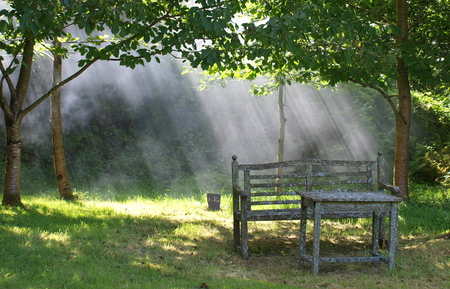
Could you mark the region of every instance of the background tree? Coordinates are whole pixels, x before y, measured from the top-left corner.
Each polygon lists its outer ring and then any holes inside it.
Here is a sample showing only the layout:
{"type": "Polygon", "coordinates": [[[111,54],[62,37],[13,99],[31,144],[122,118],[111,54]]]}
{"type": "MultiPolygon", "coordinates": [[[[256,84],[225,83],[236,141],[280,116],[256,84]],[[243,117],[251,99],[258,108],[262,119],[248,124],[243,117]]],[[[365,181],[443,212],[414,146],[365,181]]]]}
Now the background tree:
{"type": "MultiPolygon", "coordinates": [[[[133,68],[137,65],[141,65],[154,59],[159,62],[158,55],[181,53],[197,48],[197,40],[204,40],[233,31],[235,27],[232,21],[232,15],[240,10],[241,1],[198,1],[198,6],[187,7],[186,2],[173,0],[161,1],[136,1],[130,0],[108,1],[38,0],[32,1],[12,0],[6,2],[10,5],[0,10],[1,59],[0,68],[2,75],[0,86],[0,106],[4,112],[7,137],[4,191],[2,204],[7,205],[23,205],[20,196],[20,181],[22,142],[21,125],[25,116],[64,85],[73,80],[99,60],[117,60],[122,65],[133,68]],[[43,95],[27,98],[36,46],[49,43],[58,38],[63,42],[72,43],[72,48],[80,57],[78,70],[47,90],[43,95]],[[69,27],[73,27],[76,35],[65,32],[69,27]],[[111,34],[100,35],[103,30],[111,34]],[[5,84],[9,94],[5,94],[5,84]]],[[[68,58],[69,48],[56,46],[50,48],[51,52],[68,58]]]]}
{"type": "MultiPolygon", "coordinates": [[[[61,89],[57,88],[52,94],[50,98],[50,118],[52,134],[53,156],[54,168],[57,184],[61,199],[68,200],[73,200],[75,196],[71,187],[65,159],[62,128],[61,105],[61,89]]],[[[54,53],[53,58],[53,78],[52,86],[56,86],[62,81],[62,57],[59,53],[54,53]]],[[[56,38],[53,42],[54,46],[59,49],[61,48],[61,44],[56,38]]]]}
{"type": "Polygon", "coordinates": [[[317,80],[333,85],[342,82],[353,82],[376,90],[390,105],[394,113],[396,121],[396,131],[394,173],[394,183],[401,188],[401,196],[408,197],[408,156],[411,118],[411,90],[432,91],[444,86],[450,81],[449,64],[449,1],[434,1],[408,4],[407,0],[385,1],[349,1],[334,0],[312,1],[284,1],[282,6],[278,1],[254,1],[246,6],[246,12],[251,20],[244,24],[240,34],[230,34],[228,38],[214,41],[202,60],[198,57],[193,63],[213,72],[222,71],[222,76],[236,76],[236,70],[246,70],[251,72],[238,75],[251,79],[266,71],[273,70],[298,72],[293,81],[306,82],[317,80]],[[243,47],[236,48],[235,42],[241,40],[243,47]]]}
{"type": "MultiPolygon", "coordinates": [[[[285,136],[285,132],[286,120],[284,112],[284,108],[286,101],[285,102],[286,96],[285,85],[279,85],[278,92],[278,101],[279,123],[279,134],[278,143],[277,162],[281,162],[284,161],[284,154],[285,136]]],[[[281,167],[276,169],[276,174],[280,174],[282,173],[282,169],[281,167]]],[[[281,192],[282,188],[277,186],[276,190],[277,192],[281,192]]],[[[279,183],[282,181],[278,178],[275,182],[279,183]]]]}

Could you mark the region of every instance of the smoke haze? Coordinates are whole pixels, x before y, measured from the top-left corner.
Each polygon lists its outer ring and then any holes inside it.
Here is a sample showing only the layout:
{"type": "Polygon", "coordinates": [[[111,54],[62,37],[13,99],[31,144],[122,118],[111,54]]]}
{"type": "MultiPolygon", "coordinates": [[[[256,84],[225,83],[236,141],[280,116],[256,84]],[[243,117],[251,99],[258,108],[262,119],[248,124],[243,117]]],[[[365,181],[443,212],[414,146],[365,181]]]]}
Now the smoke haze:
{"type": "MultiPolygon", "coordinates": [[[[85,181],[92,185],[123,181],[134,182],[133,178],[147,178],[168,188],[181,190],[188,181],[195,190],[220,192],[229,182],[231,155],[237,155],[240,163],[272,162],[276,160],[279,124],[277,93],[259,98],[248,92],[252,83],[243,81],[231,81],[224,87],[214,87],[205,91],[197,91],[196,75],[181,75],[181,64],[171,58],[163,58],[161,64],[153,62],[133,70],[123,67],[113,62],[98,62],[62,89],[63,122],[69,171],[74,187],[85,181]],[[75,142],[75,135],[98,126],[98,139],[77,137],[75,142]],[[98,168],[93,176],[80,173],[90,160],[98,168]],[[131,140],[122,135],[106,134],[104,127],[108,127],[112,132],[129,131],[131,140]],[[93,150],[91,157],[76,156],[83,150],[93,150]],[[122,111],[118,116],[113,111],[122,111]],[[123,126],[114,130],[117,125],[123,126]]],[[[304,158],[361,159],[375,159],[380,148],[377,141],[361,120],[361,110],[343,90],[334,91],[327,89],[319,91],[306,85],[295,84],[286,88],[286,104],[285,108],[286,126],[285,160],[304,158]]],[[[33,148],[32,143],[50,141],[48,101],[27,116],[24,125],[24,148],[33,148]]],[[[42,65],[39,72],[40,78],[35,79],[32,87],[35,95],[42,95],[45,86],[51,78],[51,72],[43,70],[46,65],[42,65]]],[[[74,59],[63,61],[64,77],[70,75],[77,66],[74,59]]],[[[45,159],[42,165],[48,165],[52,153],[49,149],[50,155],[39,157],[45,159]]]]}

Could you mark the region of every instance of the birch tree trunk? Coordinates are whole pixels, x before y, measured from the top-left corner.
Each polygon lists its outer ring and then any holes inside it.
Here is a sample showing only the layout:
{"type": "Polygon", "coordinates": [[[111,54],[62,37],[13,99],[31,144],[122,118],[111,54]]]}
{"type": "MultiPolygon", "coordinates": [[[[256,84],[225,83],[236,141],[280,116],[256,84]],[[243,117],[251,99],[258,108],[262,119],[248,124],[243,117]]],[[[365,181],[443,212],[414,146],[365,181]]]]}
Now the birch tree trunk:
{"type": "MultiPolygon", "coordinates": [[[[285,96],[284,93],[285,85],[281,85],[279,86],[278,95],[278,99],[279,121],[279,132],[278,145],[277,162],[282,162],[284,159],[284,154],[285,132],[285,127],[286,119],[284,113],[285,96]]],[[[276,170],[276,174],[282,174],[282,168],[277,168],[276,170]]],[[[276,187],[276,192],[280,192],[282,191],[282,187],[276,187]]],[[[277,179],[275,183],[281,183],[281,179],[277,179]]]]}

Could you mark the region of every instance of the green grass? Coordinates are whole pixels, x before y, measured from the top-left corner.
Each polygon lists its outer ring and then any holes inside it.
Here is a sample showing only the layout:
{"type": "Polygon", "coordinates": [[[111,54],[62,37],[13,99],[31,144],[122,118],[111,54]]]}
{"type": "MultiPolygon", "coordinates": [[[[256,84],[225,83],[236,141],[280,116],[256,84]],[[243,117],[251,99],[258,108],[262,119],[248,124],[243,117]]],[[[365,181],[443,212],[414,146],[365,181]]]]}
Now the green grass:
{"type": "MultiPolygon", "coordinates": [[[[251,223],[250,258],[244,261],[232,246],[232,232],[231,199],[229,195],[222,195],[221,211],[207,211],[206,195],[183,198],[167,196],[150,199],[139,197],[127,198],[122,196],[114,201],[88,197],[89,193],[81,194],[85,199],[78,202],[63,202],[45,195],[22,198],[28,209],[0,207],[0,288],[200,288],[204,281],[211,288],[427,288],[450,288],[450,239],[437,238],[450,230],[449,191],[423,187],[412,187],[413,197],[400,205],[400,242],[394,271],[388,271],[385,264],[375,267],[367,263],[337,264],[325,264],[320,266],[320,274],[314,277],[309,267],[298,268],[298,222],[263,222],[251,223]]],[[[345,220],[340,222],[328,221],[323,228],[322,253],[334,255],[342,254],[350,255],[368,251],[370,222],[364,220],[345,220]]]]}

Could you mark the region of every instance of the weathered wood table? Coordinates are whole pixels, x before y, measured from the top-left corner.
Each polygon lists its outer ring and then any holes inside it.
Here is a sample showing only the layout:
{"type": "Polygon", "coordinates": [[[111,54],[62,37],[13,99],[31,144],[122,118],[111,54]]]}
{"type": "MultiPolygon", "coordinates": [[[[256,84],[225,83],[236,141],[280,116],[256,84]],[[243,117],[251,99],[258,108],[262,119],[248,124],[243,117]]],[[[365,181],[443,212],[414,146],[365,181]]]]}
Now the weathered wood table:
{"type": "Polygon", "coordinates": [[[317,275],[320,262],[377,262],[381,261],[388,264],[389,270],[393,269],[395,256],[398,240],[398,204],[402,199],[383,192],[298,192],[302,199],[302,205],[300,227],[300,264],[307,262],[311,263],[313,273],[317,275]],[[364,257],[319,257],[320,245],[320,240],[321,220],[323,214],[339,214],[339,212],[348,214],[350,212],[373,212],[372,249],[372,256],[364,257]],[[389,233],[388,256],[383,256],[378,252],[379,238],[379,227],[381,214],[386,214],[389,219],[389,233]],[[307,208],[311,209],[313,213],[314,228],[313,233],[313,246],[312,255],[306,255],[306,250],[305,248],[306,242],[307,208]]]}

